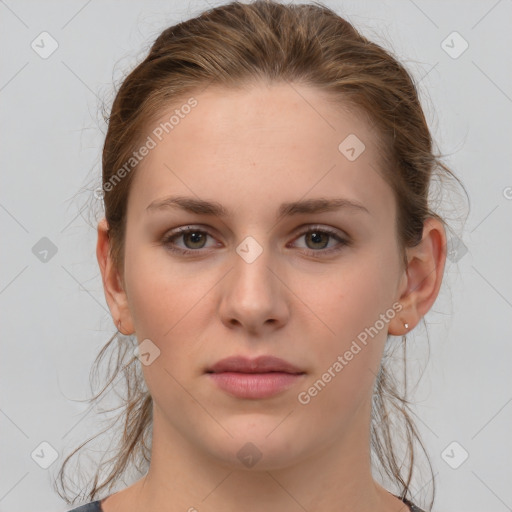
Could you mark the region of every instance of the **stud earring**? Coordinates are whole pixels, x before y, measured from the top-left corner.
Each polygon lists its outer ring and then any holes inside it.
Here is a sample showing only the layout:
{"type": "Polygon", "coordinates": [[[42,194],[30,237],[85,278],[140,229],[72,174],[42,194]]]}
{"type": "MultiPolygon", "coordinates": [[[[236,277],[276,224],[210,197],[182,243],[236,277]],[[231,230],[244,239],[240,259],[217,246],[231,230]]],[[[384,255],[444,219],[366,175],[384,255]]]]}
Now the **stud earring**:
{"type": "Polygon", "coordinates": [[[408,323],[404,323],[404,326],[407,330],[409,328],[409,324],[408,323]]]}

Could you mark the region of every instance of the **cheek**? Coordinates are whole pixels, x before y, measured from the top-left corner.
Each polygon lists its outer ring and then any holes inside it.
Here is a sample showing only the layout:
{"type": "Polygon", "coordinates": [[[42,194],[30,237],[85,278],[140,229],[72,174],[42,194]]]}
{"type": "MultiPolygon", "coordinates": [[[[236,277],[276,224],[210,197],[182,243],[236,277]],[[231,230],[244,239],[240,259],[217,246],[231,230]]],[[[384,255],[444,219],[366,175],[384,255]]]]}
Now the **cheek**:
{"type": "Polygon", "coordinates": [[[323,335],[313,337],[316,343],[315,347],[310,346],[306,349],[317,352],[315,371],[301,389],[307,395],[302,395],[304,400],[310,399],[310,403],[304,406],[304,413],[311,417],[321,418],[325,425],[331,425],[333,435],[356,415],[361,406],[369,400],[372,394],[376,375],[378,374],[387,332],[387,327],[376,332],[371,329],[379,318],[379,314],[385,310],[379,288],[382,284],[379,273],[360,263],[360,267],[344,275],[339,275],[325,281],[324,293],[318,293],[314,296],[315,304],[310,306],[329,328],[322,326],[323,335]]]}
{"type": "Polygon", "coordinates": [[[215,291],[215,285],[222,276],[213,271],[198,271],[199,267],[192,264],[184,264],[176,263],[163,247],[151,247],[144,249],[132,249],[126,259],[126,277],[129,306],[139,343],[148,338],[160,349],[160,363],[165,362],[165,366],[177,375],[183,374],[188,366],[182,362],[191,356],[196,357],[197,351],[207,329],[208,323],[212,322],[214,305],[212,301],[212,295],[215,291]]]}
{"type": "Polygon", "coordinates": [[[321,278],[316,278],[314,286],[301,287],[298,296],[308,298],[303,301],[322,321],[325,326],[324,330],[327,338],[330,330],[333,339],[337,339],[341,342],[347,342],[356,337],[361,331],[375,323],[381,313],[385,312],[391,305],[393,286],[391,276],[391,268],[384,265],[372,255],[359,256],[346,264],[341,265],[321,278]]]}
{"type": "Polygon", "coordinates": [[[317,347],[319,358],[319,364],[314,378],[331,382],[328,386],[341,402],[349,401],[369,391],[379,368],[386,339],[389,323],[395,315],[395,311],[392,307],[394,286],[393,281],[393,255],[384,251],[379,252],[374,248],[338,268],[317,282],[314,294],[307,295],[304,287],[300,296],[308,296],[308,301],[304,301],[322,322],[315,322],[324,334],[315,337],[321,345],[317,347]],[[324,374],[330,370],[337,378],[324,374]]]}
{"type": "Polygon", "coordinates": [[[193,303],[197,303],[201,294],[204,290],[193,277],[184,272],[180,272],[184,266],[173,265],[171,258],[162,247],[151,247],[144,249],[136,249],[128,250],[127,246],[126,269],[127,295],[130,309],[139,340],[147,338],[154,339],[157,344],[169,336],[173,336],[190,309],[193,303]]]}

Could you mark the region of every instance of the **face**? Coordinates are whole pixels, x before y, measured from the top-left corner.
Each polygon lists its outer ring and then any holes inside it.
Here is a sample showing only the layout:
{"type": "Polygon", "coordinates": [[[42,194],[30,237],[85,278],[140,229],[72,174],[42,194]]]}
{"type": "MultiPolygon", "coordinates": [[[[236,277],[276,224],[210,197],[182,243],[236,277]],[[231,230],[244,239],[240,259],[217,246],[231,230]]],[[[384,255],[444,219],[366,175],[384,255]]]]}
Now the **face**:
{"type": "Polygon", "coordinates": [[[371,398],[391,319],[396,316],[402,274],[395,230],[396,207],[392,191],[378,171],[381,161],[374,135],[361,116],[337,107],[319,91],[300,85],[257,85],[238,91],[210,87],[194,97],[197,102],[160,141],[153,129],[169,119],[179,104],[169,108],[148,132],[156,143],[137,168],[128,201],[124,280],[127,304],[123,325],[130,321],[150,363],[141,365],[154,403],[155,441],[180,439],[181,445],[229,465],[242,465],[245,454],[261,456],[258,468],[281,469],[328,449],[348,452],[367,442],[371,398]],[[279,365],[256,369],[258,374],[249,375],[243,366],[225,367],[216,373],[208,373],[216,363],[233,355],[251,359],[268,355],[288,362],[294,370],[279,365]],[[338,201],[337,208],[321,208],[317,200],[338,201]],[[201,200],[223,209],[212,213],[211,205],[199,207],[201,200]],[[163,201],[171,196],[191,199],[181,202],[163,201]]]}

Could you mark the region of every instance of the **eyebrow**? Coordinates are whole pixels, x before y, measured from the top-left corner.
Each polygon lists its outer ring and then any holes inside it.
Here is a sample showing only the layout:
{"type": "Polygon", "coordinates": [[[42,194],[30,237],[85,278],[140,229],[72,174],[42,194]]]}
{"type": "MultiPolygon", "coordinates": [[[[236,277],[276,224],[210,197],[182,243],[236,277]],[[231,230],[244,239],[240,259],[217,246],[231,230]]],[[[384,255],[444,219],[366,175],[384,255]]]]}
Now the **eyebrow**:
{"type": "MultiPolygon", "coordinates": [[[[291,216],[299,214],[312,214],[339,210],[343,208],[357,212],[365,212],[371,214],[366,207],[359,202],[343,198],[318,198],[312,199],[282,203],[279,208],[278,213],[278,217],[287,216],[291,216]]],[[[156,200],[149,204],[146,208],[147,213],[169,208],[178,208],[191,213],[196,214],[210,215],[220,217],[227,217],[232,216],[231,212],[218,202],[204,200],[192,197],[182,196],[169,196],[162,199],[156,200]]]]}

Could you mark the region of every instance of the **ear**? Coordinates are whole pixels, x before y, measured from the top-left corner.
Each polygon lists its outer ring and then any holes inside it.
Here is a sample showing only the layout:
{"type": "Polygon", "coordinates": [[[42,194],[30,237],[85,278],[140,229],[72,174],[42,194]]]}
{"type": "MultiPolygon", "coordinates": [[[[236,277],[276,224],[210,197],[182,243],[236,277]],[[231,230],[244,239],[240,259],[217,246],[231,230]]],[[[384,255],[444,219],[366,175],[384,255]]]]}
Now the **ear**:
{"type": "Polygon", "coordinates": [[[127,296],[123,288],[122,282],[118,270],[114,267],[110,252],[110,244],[107,221],[104,217],[98,224],[98,235],[96,253],[101,272],[105,296],[107,302],[115,324],[118,328],[118,322],[121,321],[122,334],[131,334],[135,331],[131,315],[128,306],[127,296]]]}
{"type": "Polygon", "coordinates": [[[417,246],[406,249],[408,265],[404,273],[400,284],[398,301],[402,304],[403,308],[398,315],[393,318],[389,325],[389,334],[397,336],[404,335],[416,326],[422,318],[430,309],[437,297],[442,281],[446,258],[446,236],[443,224],[437,218],[429,217],[424,224],[422,240],[417,246]],[[408,329],[405,328],[404,323],[408,323],[408,329]]]}

